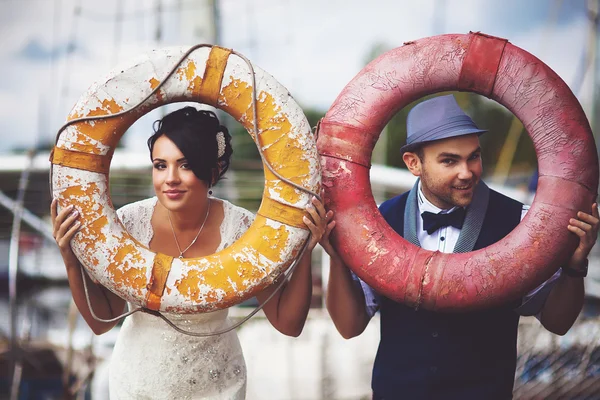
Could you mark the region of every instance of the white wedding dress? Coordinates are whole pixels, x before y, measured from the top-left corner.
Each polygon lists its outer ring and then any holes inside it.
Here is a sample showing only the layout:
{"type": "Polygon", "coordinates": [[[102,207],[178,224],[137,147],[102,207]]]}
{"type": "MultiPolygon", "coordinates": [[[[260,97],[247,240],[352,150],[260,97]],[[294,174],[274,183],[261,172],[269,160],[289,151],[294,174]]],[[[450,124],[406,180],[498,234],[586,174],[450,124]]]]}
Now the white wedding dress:
{"type": "MultiPolygon", "coordinates": [[[[235,330],[218,336],[195,337],[179,333],[159,318],[142,312],[138,312],[126,318],[122,326],[111,358],[109,376],[110,399],[244,399],[246,387],[246,369],[241,347],[235,330]]],[[[130,234],[141,243],[148,247],[153,235],[151,219],[158,198],[154,197],[127,205],[118,210],[119,217],[130,234]]],[[[249,211],[223,200],[224,218],[220,228],[221,240],[217,252],[230,245],[248,229],[254,217],[249,211]]],[[[228,309],[202,314],[163,314],[181,328],[192,331],[209,332],[229,326],[228,309]]]]}

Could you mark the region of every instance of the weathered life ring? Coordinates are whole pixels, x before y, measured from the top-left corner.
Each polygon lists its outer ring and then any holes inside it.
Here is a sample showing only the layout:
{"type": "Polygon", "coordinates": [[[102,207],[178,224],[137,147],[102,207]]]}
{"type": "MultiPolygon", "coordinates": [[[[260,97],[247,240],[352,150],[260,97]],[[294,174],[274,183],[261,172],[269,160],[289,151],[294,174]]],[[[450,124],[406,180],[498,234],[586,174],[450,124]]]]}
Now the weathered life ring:
{"type": "MultiPolygon", "coordinates": [[[[80,211],[81,228],[72,241],[73,251],[92,277],[127,301],[153,310],[182,313],[205,312],[225,308],[248,299],[267,286],[292,263],[308,237],[308,231],[302,219],[311,195],[281,180],[265,168],[265,187],[262,202],[254,222],[247,232],[230,247],[207,257],[179,259],[153,252],[133,239],[120,223],[111,202],[108,186],[108,175],[111,158],[122,135],[140,116],[161,105],[182,101],[194,101],[211,105],[229,113],[253,134],[252,74],[246,61],[228,49],[213,46],[197,48],[186,57],[186,48],[170,48],[153,51],[96,83],[79,100],[67,119],[114,114],[131,108],[146,98],[159,84],[180,58],[185,58],[178,68],[147,101],[137,108],[120,116],[101,120],[77,122],[67,127],[57,142],[51,157],[53,196],[58,199],[60,208],[72,204],[80,211]]],[[[314,136],[302,110],[282,85],[261,69],[253,66],[256,80],[258,139],[265,159],[280,176],[317,194],[320,187],[320,165],[314,136]]]]}
{"type": "Polygon", "coordinates": [[[384,54],[369,64],[344,88],[320,124],[318,147],[321,158],[326,205],[335,212],[337,224],[332,238],[333,244],[346,264],[362,279],[386,297],[412,306],[441,311],[471,310],[494,306],[517,298],[552,275],[576,246],[577,240],[567,229],[568,221],[579,210],[589,210],[596,196],[598,183],[598,160],[590,126],[577,99],[558,75],[534,56],[502,39],[476,33],[443,35],[407,43],[384,54]],[[460,254],[446,254],[424,250],[409,243],[393,231],[378,211],[370,188],[369,173],[372,150],[384,126],[399,109],[426,95],[447,90],[473,91],[494,100],[510,109],[524,124],[534,143],[538,159],[540,179],[534,202],[523,222],[500,242],[478,251],[460,254]]]}

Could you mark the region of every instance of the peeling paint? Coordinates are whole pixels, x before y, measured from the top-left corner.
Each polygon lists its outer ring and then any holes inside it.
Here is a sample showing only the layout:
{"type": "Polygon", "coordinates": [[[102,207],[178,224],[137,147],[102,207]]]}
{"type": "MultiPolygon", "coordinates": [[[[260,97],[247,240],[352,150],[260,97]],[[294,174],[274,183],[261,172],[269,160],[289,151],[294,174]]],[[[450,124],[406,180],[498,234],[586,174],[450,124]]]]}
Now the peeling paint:
{"type": "Polygon", "coordinates": [[[136,292],[138,296],[143,296],[144,292],[148,282],[142,257],[136,245],[129,243],[118,247],[114,253],[114,258],[112,263],[108,265],[106,269],[116,287],[121,286],[131,288],[136,292]]]}
{"type": "MultiPolygon", "coordinates": [[[[160,311],[185,313],[214,311],[238,303],[263,289],[290,266],[308,236],[308,231],[258,216],[253,225],[236,243],[219,253],[196,259],[173,260],[160,301],[160,311]]],[[[155,254],[134,240],[119,223],[109,197],[107,176],[55,164],[52,178],[54,193],[61,207],[74,203],[80,212],[83,226],[72,242],[75,253],[93,277],[131,303],[142,306],[147,293],[155,254]]],[[[320,183],[320,164],[313,135],[301,109],[282,86],[256,66],[258,90],[258,122],[261,146],[272,167],[286,178],[317,193],[320,183]]],[[[128,77],[136,77],[134,71],[144,71],[139,76],[139,92],[129,80],[122,82],[130,90],[126,93],[119,87],[119,73],[107,78],[106,82],[94,84],[79,101],[69,116],[70,120],[86,116],[99,116],[119,112],[142,99],[160,84],[157,78],[166,65],[163,58],[172,55],[174,60],[185,50],[166,50],[155,53],[122,73],[128,77]]],[[[121,117],[77,123],[67,128],[57,145],[63,148],[95,154],[111,154],[125,130],[141,114],[129,113],[121,117]]],[[[198,51],[193,54],[143,107],[154,107],[163,102],[177,100],[200,101],[203,97],[202,76],[209,51],[198,51]]],[[[237,67],[224,77],[217,106],[229,113],[251,131],[253,123],[251,93],[245,66],[241,69],[237,67]]],[[[310,195],[283,182],[266,171],[265,195],[281,203],[302,209],[310,201],[310,195]]]]}
{"type": "MultiPolygon", "coordinates": [[[[276,105],[273,96],[263,91],[258,93],[257,109],[258,119],[259,140],[265,156],[269,161],[274,170],[297,184],[312,189],[310,179],[313,175],[311,165],[317,163],[316,153],[313,159],[306,159],[306,149],[309,144],[305,141],[310,138],[310,134],[302,136],[293,131],[293,127],[287,115],[283,112],[282,108],[276,105]]],[[[240,79],[232,79],[222,89],[219,102],[224,110],[240,121],[245,128],[253,134],[252,88],[245,82],[240,79]]],[[[265,168],[266,189],[271,198],[283,201],[287,204],[294,205],[300,205],[302,193],[298,190],[278,180],[269,170],[265,168]]]]}
{"type": "Polygon", "coordinates": [[[424,308],[437,311],[478,310],[507,303],[518,298],[550,276],[576,244],[564,228],[577,210],[590,207],[597,195],[598,163],[596,148],[588,122],[578,101],[565,83],[553,71],[532,55],[501,39],[487,37],[478,52],[472,44],[481,34],[444,35],[418,40],[392,50],[369,64],[344,88],[321,122],[319,149],[324,167],[325,197],[328,205],[336,214],[337,223],[334,243],[345,263],[383,295],[398,302],[418,303],[424,308]],[[371,160],[372,148],[364,144],[373,143],[394,113],[415,99],[450,89],[475,91],[497,101],[511,110],[523,122],[535,146],[540,170],[539,186],[532,206],[525,220],[503,239],[487,248],[470,253],[441,254],[419,249],[401,237],[385,222],[372,197],[369,176],[357,160],[371,160]],[[380,254],[381,249],[391,249],[388,254],[380,254]],[[374,241],[374,231],[382,236],[374,241]]]}

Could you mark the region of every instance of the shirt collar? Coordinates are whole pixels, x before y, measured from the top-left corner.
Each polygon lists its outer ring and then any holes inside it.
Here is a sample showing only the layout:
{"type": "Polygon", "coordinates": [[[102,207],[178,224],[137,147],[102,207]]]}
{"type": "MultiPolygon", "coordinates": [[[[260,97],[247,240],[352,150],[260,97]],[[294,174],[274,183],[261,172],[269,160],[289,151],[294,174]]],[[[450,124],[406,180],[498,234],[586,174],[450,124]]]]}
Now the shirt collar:
{"type": "Polygon", "coordinates": [[[417,200],[418,198],[419,216],[424,212],[430,212],[435,214],[442,213],[446,214],[452,212],[459,207],[455,206],[449,209],[442,209],[432,204],[425,196],[422,191],[422,185],[420,179],[418,185],[417,200]]]}

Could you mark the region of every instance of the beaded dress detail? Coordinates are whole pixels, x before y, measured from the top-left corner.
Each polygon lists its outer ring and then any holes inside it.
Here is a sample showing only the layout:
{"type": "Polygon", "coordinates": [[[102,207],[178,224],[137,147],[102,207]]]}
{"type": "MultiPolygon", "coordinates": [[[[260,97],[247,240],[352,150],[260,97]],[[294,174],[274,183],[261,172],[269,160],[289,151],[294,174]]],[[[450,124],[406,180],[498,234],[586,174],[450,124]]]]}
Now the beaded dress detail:
{"type": "MultiPolygon", "coordinates": [[[[110,362],[109,389],[111,399],[244,399],[246,387],[246,369],[241,347],[235,330],[221,335],[206,337],[195,337],[179,333],[169,326],[160,318],[144,313],[138,312],[126,318],[120,330],[110,362]]],[[[155,197],[126,205],[117,211],[119,218],[131,235],[143,245],[148,246],[153,236],[153,230],[150,222],[158,199],[155,197]]],[[[223,200],[224,217],[220,228],[221,242],[217,252],[232,244],[249,228],[254,218],[250,212],[223,200]]],[[[183,314],[163,313],[180,328],[198,332],[211,332],[229,326],[228,309],[202,314],[183,314]]]]}

